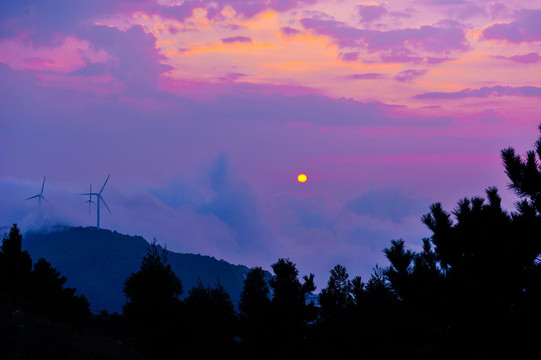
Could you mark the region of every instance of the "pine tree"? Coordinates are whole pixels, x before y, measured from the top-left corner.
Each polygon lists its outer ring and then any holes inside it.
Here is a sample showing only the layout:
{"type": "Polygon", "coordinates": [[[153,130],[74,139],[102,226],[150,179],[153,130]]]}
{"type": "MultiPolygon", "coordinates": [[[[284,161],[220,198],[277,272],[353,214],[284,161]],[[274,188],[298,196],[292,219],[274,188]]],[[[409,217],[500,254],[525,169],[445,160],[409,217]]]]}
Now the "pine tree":
{"type": "Polygon", "coordinates": [[[146,354],[160,358],[180,352],[180,348],[174,344],[183,335],[178,325],[181,321],[182,303],[179,298],[183,291],[181,281],[173,271],[167,261],[167,250],[163,249],[160,253],[156,238],[149,247],[146,255],[143,259],[139,270],[128,277],[125,282],[124,291],[127,301],[123,308],[123,313],[129,328],[139,346],[146,354]]]}
{"type": "Polygon", "coordinates": [[[193,358],[201,359],[212,358],[219,356],[227,357],[233,352],[236,323],[236,317],[233,304],[229,295],[218,280],[214,288],[206,287],[200,280],[197,285],[190,290],[188,296],[185,300],[185,305],[187,317],[187,326],[190,330],[187,335],[188,343],[190,349],[188,351],[193,358]]]}
{"type": "Polygon", "coordinates": [[[44,259],[40,258],[34,265],[30,278],[30,287],[29,292],[36,310],[54,317],[57,317],[69,323],[79,323],[90,318],[89,303],[83,294],[82,296],[75,295],[76,290],[74,288],[64,287],[67,278],[63,276],[44,259]]]}
{"type": "Polygon", "coordinates": [[[270,311],[271,301],[269,297],[269,289],[265,280],[265,274],[261,267],[255,267],[248,273],[244,282],[244,286],[240,298],[239,307],[243,341],[248,348],[249,353],[259,347],[264,345],[267,340],[270,323],[270,311]]]}
{"type": "MultiPolygon", "coordinates": [[[[538,213],[541,213],[541,169],[537,160],[541,158],[541,136],[535,144],[535,150],[528,151],[524,160],[516,154],[514,149],[510,147],[505,149],[501,153],[506,173],[511,182],[508,186],[519,196],[523,198],[528,198],[535,207],[538,213]]],[[[541,123],[538,128],[541,132],[541,123]]]]}
{"type": "Polygon", "coordinates": [[[181,281],[173,271],[167,261],[167,256],[164,248],[161,255],[155,238],[150,247],[147,251],[147,255],[143,258],[140,268],[137,272],[131,274],[125,281],[124,292],[128,300],[124,307],[124,313],[128,318],[132,316],[132,313],[145,317],[148,315],[153,319],[152,313],[161,311],[175,305],[179,304],[179,297],[183,292],[181,281]]]}
{"type": "Polygon", "coordinates": [[[280,259],[272,266],[275,276],[268,282],[273,289],[273,296],[271,304],[273,320],[273,335],[276,344],[279,348],[286,347],[292,353],[296,353],[301,350],[302,341],[306,331],[306,325],[313,315],[310,311],[311,307],[307,307],[305,303],[305,295],[315,289],[313,278],[313,274],[303,277],[304,282],[301,284],[298,278],[298,271],[295,265],[288,259],[280,259]]]}
{"type": "Polygon", "coordinates": [[[28,282],[32,268],[32,261],[28,252],[22,250],[22,236],[18,227],[15,223],[10,230],[9,235],[4,236],[0,250],[0,294],[1,294],[9,290],[20,289],[18,291],[22,290],[28,282]]]}
{"type": "Polygon", "coordinates": [[[327,284],[327,287],[322,290],[319,296],[322,318],[340,317],[352,302],[352,284],[349,278],[346,268],[340,265],[336,265],[330,272],[330,277],[327,284]]]}

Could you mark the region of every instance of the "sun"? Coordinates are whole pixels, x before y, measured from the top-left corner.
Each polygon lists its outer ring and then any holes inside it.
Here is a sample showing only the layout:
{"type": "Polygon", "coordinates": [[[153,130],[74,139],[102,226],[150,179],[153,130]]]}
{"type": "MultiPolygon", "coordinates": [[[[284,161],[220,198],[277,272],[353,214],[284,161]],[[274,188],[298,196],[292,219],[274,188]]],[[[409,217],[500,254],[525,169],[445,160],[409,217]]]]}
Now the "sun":
{"type": "Polygon", "coordinates": [[[307,181],[307,176],[304,174],[299,174],[297,178],[300,183],[303,183],[307,181]]]}

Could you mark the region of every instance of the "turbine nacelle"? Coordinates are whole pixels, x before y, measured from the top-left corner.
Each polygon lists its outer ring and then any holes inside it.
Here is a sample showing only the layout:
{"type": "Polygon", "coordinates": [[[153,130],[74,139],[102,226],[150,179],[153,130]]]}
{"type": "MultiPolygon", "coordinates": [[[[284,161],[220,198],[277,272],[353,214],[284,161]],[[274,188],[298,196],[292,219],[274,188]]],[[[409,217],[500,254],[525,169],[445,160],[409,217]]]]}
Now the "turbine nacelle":
{"type": "Polygon", "coordinates": [[[92,199],[92,184],[90,184],[90,186],[89,193],[83,194],[80,195],[89,195],[89,199],[86,201],[84,202],[89,204],[89,214],[91,214],[91,208],[92,204],[96,204],[92,199]]]}
{"type": "Polygon", "coordinates": [[[42,199],[46,201],[47,201],[44,197],[43,195],[45,182],[46,178],[46,176],[45,175],[43,181],[42,185],[41,192],[38,194],[30,197],[24,200],[29,200],[31,199],[38,198],[38,202],[40,206],[41,205],[41,201],[42,199]]]}

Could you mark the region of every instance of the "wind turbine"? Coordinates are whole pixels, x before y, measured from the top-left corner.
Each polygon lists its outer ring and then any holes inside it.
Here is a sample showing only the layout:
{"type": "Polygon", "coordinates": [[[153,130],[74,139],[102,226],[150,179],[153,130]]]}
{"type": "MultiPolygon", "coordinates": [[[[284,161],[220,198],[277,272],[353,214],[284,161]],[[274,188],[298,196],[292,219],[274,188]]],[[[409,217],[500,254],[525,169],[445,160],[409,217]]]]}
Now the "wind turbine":
{"type": "Polygon", "coordinates": [[[46,177],[45,175],[43,181],[42,185],[41,192],[38,194],[34,196],[30,197],[24,200],[29,200],[34,198],[38,198],[38,202],[41,207],[41,199],[46,200],[43,195],[44,190],[44,186],[46,177]]]}
{"type": "Polygon", "coordinates": [[[103,185],[100,191],[97,193],[91,191],[88,193],[80,194],[83,195],[87,195],[91,198],[87,202],[91,202],[92,200],[91,199],[92,196],[96,196],[97,200],[97,227],[99,230],[100,224],[100,202],[104,202],[103,203],[110,214],[111,212],[101,194],[102,194],[103,191],[109,179],[110,175],[109,174],[103,185]]]}
{"type": "Polygon", "coordinates": [[[89,203],[89,214],[91,214],[91,206],[92,204],[96,204],[92,199],[92,184],[90,184],[90,190],[88,194],[89,195],[89,199],[86,201],[85,202],[85,203],[89,203]]]}

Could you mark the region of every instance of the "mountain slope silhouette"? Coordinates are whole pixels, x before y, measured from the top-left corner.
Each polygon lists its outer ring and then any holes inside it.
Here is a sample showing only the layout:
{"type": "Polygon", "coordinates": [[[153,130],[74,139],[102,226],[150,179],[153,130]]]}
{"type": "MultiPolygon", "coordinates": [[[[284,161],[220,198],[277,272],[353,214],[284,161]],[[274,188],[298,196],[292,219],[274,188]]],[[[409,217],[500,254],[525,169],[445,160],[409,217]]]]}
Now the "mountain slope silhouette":
{"type": "MultiPolygon", "coordinates": [[[[84,294],[90,303],[92,311],[106,310],[110,312],[120,312],[126,299],[122,291],[125,281],[131,273],[139,269],[142,259],[150,245],[143,237],[126,235],[113,231],[91,227],[59,227],[47,233],[33,232],[26,233],[23,238],[23,249],[28,250],[34,262],[41,257],[46,259],[68,279],[66,286],[77,288],[77,294],[84,294]]],[[[234,265],[222,260],[203,255],[178,253],[167,251],[169,264],[182,281],[184,295],[201,280],[203,284],[213,286],[219,281],[231,297],[234,304],[238,303],[243,286],[245,276],[251,269],[242,265],[234,265]]]]}

